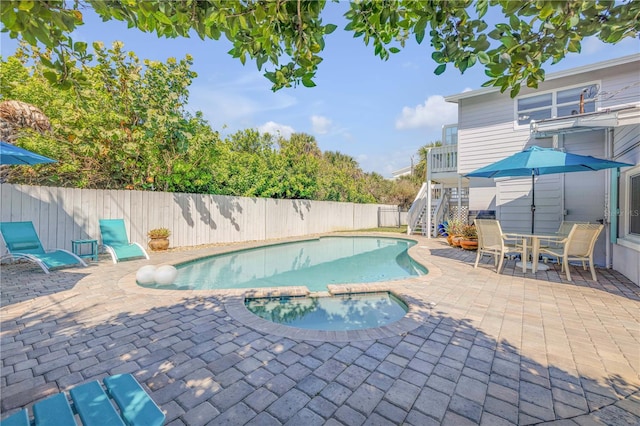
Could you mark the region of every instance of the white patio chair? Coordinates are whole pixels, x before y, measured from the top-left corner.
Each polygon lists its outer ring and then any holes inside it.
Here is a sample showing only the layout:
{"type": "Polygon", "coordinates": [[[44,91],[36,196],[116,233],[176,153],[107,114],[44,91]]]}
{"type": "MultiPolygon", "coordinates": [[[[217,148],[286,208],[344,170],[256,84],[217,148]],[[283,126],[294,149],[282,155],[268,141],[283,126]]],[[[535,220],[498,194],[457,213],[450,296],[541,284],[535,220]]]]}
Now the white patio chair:
{"type": "MultiPolygon", "coordinates": [[[[508,253],[518,253],[523,254],[523,246],[521,240],[508,234],[503,233],[499,221],[491,219],[476,219],[475,224],[477,229],[478,239],[478,248],[474,268],[477,268],[480,258],[486,254],[494,256],[494,264],[496,267],[496,273],[500,273],[503,265],[504,256],[508,253]]],[[[521,260],[526,261],[526,259],[521,260]]]]}
{"type": "MultiPolygon", "coordinates": [[[[540,243],[540,248],[552,248],[557,249],[561,247],[560,240],[568,236],[574,224],[587,224],[590,222],[578,221],[565,221],[563,220],[555,234],[558,238],[550,239],[542,239],[540,243]]],[[[546,264],[550,256],[545,256],[543,260],[546,264]]]]}
{"type": "Polygon", "coordinates": [[[558,247],[544,247],[540,248],[540,253],[550,255],[557,258],[559,263],[562,262],[562,269],[566,274],[568,281],[571,281],[569,266],[569,261],[573,261],[577,260],[582,262],[583,268],[586,271],[586,262],[588,262],[593,280],[597,282],[597,279],[593,263],[593,253],[596,241],[605,225],[599,224],[578,223],[573,225],[571,230],[566,238],[557,242],[558,247]]]}

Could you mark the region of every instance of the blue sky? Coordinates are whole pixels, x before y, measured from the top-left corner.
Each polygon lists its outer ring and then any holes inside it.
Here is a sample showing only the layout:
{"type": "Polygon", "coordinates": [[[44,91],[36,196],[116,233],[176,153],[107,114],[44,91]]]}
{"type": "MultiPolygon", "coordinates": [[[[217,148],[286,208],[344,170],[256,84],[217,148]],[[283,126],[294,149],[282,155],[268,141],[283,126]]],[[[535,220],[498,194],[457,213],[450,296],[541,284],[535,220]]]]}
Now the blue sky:
{"type": "MultiPolygon", "coordinates": [[[[444,102],[444,97],[471,89],[479,89],[486,78],[483,68],[476,66],[462,74],[450,65],[445,73],[439,76],[433,74],[436,65],[431,58],[431,49],[427,39],[419,46],[412,39],[401,52],[384,61],[373,55],[373,45],[365,46],[362,40],[342,30],[346,24],[342,16],[349,4],[328,2],[323,17],[324,21],[338,24],[338,30],[328,36],[313,88],[299,87],[272,92],[270,83],[257,68],[254,62],[247,61],[245,66],[226,53],[232,46],[227,40],[167,39],[128,28],[125,23],[114,21],[105,23],[85,10],[85,24],[73,34],[74,40],[101,41],[108,45],[117,40],[124,42],[126,50],[134,51],[139,58],[164,61],[169,57],[183,58],[187,53],[195,57],[192,69],[199,74],[190,87],[190,99],[187,109],[193,112],[200,110],[212,126],[224,136],[246,128],[253,128],[289,136],[291,132],[303,132],[314,136],[322,150],[339,151],[356,159],[364,171],[379,173],[389,178],[392,171],[410,165],[412,155],[417,160],[416,151],[423,145],[441,139],[441,126],[457,121],[456,105],[444,102]]],[[[638,40],[628,39],[615,46],[605,44],[593,39],[584,42],[581,55],[573,54],[557,65],[545,67],[548,73],[639,52],[638,40]]],[[[13,54],[16,44],[3,32],[1,36],[2,56],[13,54]]]]}

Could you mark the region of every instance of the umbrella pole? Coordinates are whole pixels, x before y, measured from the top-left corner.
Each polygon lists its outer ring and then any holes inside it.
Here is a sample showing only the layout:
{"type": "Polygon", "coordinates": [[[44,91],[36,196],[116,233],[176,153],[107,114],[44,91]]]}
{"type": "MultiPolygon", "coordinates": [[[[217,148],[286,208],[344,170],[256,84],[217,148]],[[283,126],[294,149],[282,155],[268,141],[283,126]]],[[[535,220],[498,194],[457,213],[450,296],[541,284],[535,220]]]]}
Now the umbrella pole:
{"type": "Polygon", "coordinates": [[[534,232],[534,228],[535,208],[536,210],[535,203],[535,173],[532,169],[532,194],[531,215],[531,234],[535,233],[534,232]]]}

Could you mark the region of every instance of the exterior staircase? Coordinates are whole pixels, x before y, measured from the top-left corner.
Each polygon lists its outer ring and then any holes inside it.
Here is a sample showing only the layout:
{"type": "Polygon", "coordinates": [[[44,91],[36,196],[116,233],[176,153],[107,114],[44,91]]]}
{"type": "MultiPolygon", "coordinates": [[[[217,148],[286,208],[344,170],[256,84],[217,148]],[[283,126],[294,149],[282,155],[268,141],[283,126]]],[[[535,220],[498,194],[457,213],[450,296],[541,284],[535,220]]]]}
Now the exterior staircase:
{"type": "Polygon", "coordinates": [[[432,198],[431,203],[431,211],[427,213],[427,184],[424,182],[409,211],[407,220],[408,224],[407,231],[407,235],[418,234],[425,235],[437,236],[437,224],[441,222],[446,213],[446,206],[448,206],[448,198],[446,192],[442,190],[442,185],[431,185],[432,198]],[[429,216],[431,220],[426,220],[429,216]]]}

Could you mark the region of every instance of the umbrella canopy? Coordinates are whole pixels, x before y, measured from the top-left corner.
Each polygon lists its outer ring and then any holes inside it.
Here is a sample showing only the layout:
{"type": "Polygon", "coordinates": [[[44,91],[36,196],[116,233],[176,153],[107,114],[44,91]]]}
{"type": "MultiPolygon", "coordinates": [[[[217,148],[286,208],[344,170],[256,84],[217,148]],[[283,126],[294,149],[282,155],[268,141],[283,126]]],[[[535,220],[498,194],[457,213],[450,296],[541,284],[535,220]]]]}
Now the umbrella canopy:
{"type": "Polygon", "coordinates": [[[468,177],[483,177],[487,178],[532,176],[532,200],[531,211],[532,217],[531,232],[534,233],[535,201],[535,176],[542,175],[586,171],[596,171],[606,169],[633,166],[633,164],[619,162],[563,152],[550,148],[542,148],[535,145],[525,150],[464,175],[468,177]]]}
{"type": "Polygon", "coordinates": [[[0,141],[0,164],[21,165],[28,165],[44,163],[52,163],[57,161],[35,153],[2,141],[0,141]]]}

